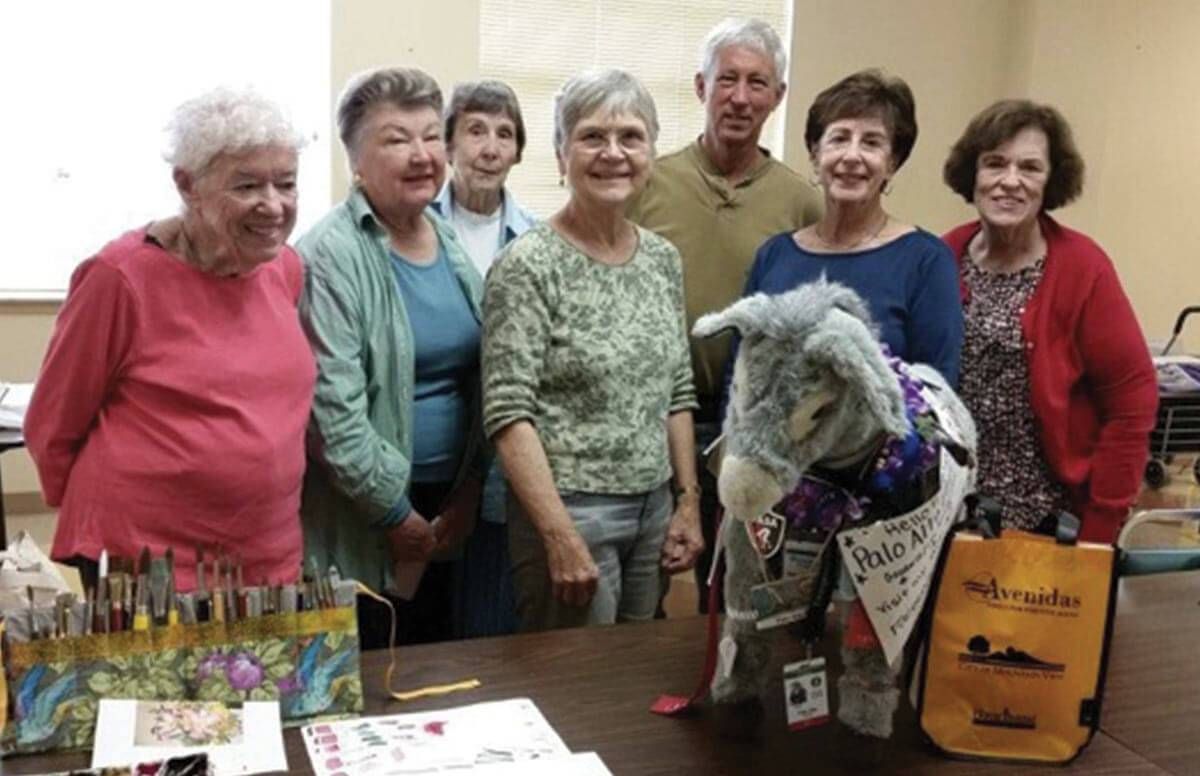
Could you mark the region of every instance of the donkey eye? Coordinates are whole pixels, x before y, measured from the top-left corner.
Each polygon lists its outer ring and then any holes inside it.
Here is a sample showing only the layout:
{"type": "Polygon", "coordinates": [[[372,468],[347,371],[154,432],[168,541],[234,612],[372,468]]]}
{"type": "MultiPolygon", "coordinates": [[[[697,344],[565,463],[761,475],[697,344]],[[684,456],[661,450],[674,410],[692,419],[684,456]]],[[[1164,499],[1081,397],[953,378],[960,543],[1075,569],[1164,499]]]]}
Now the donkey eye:
{"type": "Polygon", "coordinates": [[[812,418],[814,420],[820,420],[827,416],[832,410],[832,404],[825,404],[813,413],[812,418]]]}

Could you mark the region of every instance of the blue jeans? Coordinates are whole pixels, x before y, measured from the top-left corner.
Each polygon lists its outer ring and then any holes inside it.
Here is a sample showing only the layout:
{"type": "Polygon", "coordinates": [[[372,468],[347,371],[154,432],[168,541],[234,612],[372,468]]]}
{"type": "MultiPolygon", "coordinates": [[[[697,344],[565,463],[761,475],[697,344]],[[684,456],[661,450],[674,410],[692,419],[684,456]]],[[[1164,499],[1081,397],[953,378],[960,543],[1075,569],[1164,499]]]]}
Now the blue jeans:
{"type": "Polygon", "coordinates": [[[667,483],[647,493],[634,495],[609,495],[563,491],[561,498],[600,572],[597,590],[588,606],[580,607],[568,605],[554,598],[543,540],[513,496],[508,501],[509,550],[513,564],[513,577],[520,628],[523,632],[653,619],[661,592],[661,551],[672,513],[672,497],[667,483]]]}

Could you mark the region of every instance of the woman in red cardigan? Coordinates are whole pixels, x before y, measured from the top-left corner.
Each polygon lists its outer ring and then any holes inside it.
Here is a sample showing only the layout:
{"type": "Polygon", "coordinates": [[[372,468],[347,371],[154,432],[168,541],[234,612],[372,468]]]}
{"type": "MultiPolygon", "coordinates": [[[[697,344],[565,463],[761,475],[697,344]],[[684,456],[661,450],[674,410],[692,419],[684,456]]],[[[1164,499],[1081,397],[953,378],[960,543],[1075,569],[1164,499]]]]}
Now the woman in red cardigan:
{"type": "Polygon", "coordinates": [[[952,149],[943,169],[945,183],[978,209],[979,219],[943,235],[960,264],[965,321],[960,391],[979,428],[979,489],[1001,502],[1004,526],[1034,530],[1046,516],[1065,508],[1082,518],[1082,539],[1112,543],[1139,489],[1157,406],[1156,378],[1145,340],[1110,259],[1093,240],[1054,221],[1046,212],[1072,202],[1081,192],[1084,167],[1066,121],[1055,109],[1023,100],[1005,100],[992,105],[975,117],[952,149]]]}

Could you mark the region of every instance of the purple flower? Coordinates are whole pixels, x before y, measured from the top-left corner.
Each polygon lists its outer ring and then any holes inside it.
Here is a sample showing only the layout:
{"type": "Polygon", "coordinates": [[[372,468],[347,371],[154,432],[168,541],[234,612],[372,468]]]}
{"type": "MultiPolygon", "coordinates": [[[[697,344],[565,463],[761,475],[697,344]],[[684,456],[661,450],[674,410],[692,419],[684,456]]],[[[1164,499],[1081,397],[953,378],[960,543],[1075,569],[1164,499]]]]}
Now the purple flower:
{"type": "Polygon", "coordinates": [[[295,671],[281,678],[276,680],[276,685],[281,695],[285,695],[294,693],[303,689],[303,683],[295,671]]]}
{"type": "Polygon", "coordinates": [[[212,652],[203,658],[200,662],[197,667],[196,675],[198,680],[202,681],[216,671],[224,671],[229,660],[228,656],[220,652],[212,652]]]}
{"type": "Polygon", "coordinates": [[[265,674],[262,664],[254,654],[246,652],[240,652],[229,658],[225,666],[226,677],[231,687],[236,690],[245,691],[255,688],[262,684],[265,674]]]}

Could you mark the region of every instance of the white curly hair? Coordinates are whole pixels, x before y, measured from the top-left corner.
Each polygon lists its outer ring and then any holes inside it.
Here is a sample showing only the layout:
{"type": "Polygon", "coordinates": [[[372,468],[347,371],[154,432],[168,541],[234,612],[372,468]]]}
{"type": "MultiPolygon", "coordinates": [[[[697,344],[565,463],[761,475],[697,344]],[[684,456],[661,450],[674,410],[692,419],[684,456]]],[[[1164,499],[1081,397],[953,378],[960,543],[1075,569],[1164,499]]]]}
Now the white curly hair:
{"type": "Polygon", "coordinates": [[[168,144],[163,158],[173,167],[195,175],[203,172],[216,156],[229,152],[235,153],[259,146],[283,146],[299,152],[305,143],[304,137],[297,131],[277,104],[251,88],[236,89],[228,87],[219,87],[184,102],[176,108],[167,126],[168,144]]]}

